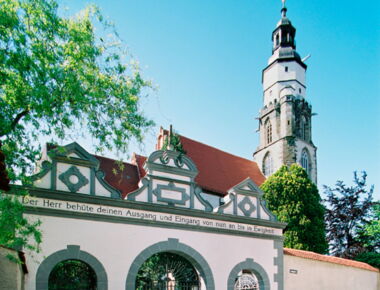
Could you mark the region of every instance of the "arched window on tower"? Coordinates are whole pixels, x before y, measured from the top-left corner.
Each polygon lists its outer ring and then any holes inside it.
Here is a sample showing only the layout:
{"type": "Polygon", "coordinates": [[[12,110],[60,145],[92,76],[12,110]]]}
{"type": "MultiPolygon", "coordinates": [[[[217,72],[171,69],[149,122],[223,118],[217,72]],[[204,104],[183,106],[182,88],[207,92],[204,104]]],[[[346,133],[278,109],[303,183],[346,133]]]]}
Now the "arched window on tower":
{"type": "Polygon", "coordinates": [[[301,156],[301,165],[305,170],[310,177],[311,170],[311,167],[309,153],[307,149],[305,149],[307,148],[303,149],[301,156]]]}
{"type": "Polygon", "coordinates": [[[301,139],[305,140],[306,141],[310,141],[309,132],[309,125],[306,117],[304,116],[302,116],[300,122],[300,135],[301,139]]]}
{"type": "Polygon", "coordinates": [[[266,144],[270,144],[272,141],[272,126],[269,119],[267,119],[265,123],[265,127],[264,125],[265,131],[265,142],[266,144]]]}
{"type": "Polygon", "coordinates": [[[269,176],[273,174],[273,160],[271,156],[270,152],[267,152],[263,160],[263,172],[264,176],[268,177],[269,176]]]}

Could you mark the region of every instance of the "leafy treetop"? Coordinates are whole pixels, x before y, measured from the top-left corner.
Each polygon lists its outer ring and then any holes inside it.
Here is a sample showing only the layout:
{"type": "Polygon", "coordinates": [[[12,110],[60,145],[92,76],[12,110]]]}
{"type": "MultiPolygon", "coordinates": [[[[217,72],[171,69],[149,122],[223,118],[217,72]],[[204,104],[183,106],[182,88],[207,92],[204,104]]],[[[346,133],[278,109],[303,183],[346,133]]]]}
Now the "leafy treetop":
{"type": "MultiPolygon", "coordinates": [[[[2,150],[5,155],[9,178],[14,182],[30,183],[28,176],[32,171],[41,151],[40,146],[35,145],[41,136],[63,139],[81,132],[87,137],[91,137],[97,150],[112,149],[124,152],[132,139],[141,142],[144,131],[154,124],[139,111],[139,101],[151,86],[142,78],[137,65],[130,57],[123,47],[114,28],[102,16],[99,10],[92,5],[74,17],[68,18],[62,17],[58,12],[58,3],[54,0],[0,0],[0,139],[3,143],[2,150]]],[[[41,240],[41,235],[38,229],[39,222],[32,223],[23,217],[23,207],[19,200],[5,195],[0,191],[0,244],[7,247],[37,249],[29,237],[33,238],[38,244],[41,240]]],[[[19,190],[12,190],[18,194],[26,192],[19,190]]]]}
{"type": "MultiPolygon", "coordinates": [[[[354,186],[347,186],[341,181],[337,181],[335,187],[324,186],[326,197],[325,201],[326,207],[326,213],[325,217],[327,228],[327,237],[330,247],[331,253],[335,256],[347,258],[353,258],[359,254],[366,251],[363,239],[363,232],[365,225],[369,225],[371,207],[373,206],[372,197],[374,188],[372,185],[368,190],[366,183],[367,174],[363,172],[361,178],[354,172],[354,186]]],[[[371,226],[367,229],[371,233],[371,226]]]]}
{"type": "Polygon", "coordinates": [[[3,150],[7,157],[11,180],[18,179],[30,170],[41,149],[31,146],[40,135],[53,136],[63,139],[71,133],[81,132],[92,137],[97,150],[114,148],[125,153],[130,140],[142,141],[142,132],[154,124],[142,115],[139,109],[139,100],[150,84],[141,77],[137,66],[123,48],[112,26],[104,20],[98,9],[93,6],[87,8],[76,16],[71,18],[64,18],[57,13],[58,5],[55,0],[0,0],[0,137],[3,141],[3,150]],[[95,35],[95,27],[101,32],[95,35]]]}
{"type": "Polygon", "coordinates": [[[279,221],[288,223],[284,231],[284,246],[290,248],[306,250],[321,253],[326,253],[327,249],[327,243],[325,237],[324,210],[318,190],[316,186],[309,178],[305,170],[296,163],[288,167],[284,165],[261,185],[261,188],[264,192],[264,198],[267,202],[268,207],[277,217],[279,221]]]}

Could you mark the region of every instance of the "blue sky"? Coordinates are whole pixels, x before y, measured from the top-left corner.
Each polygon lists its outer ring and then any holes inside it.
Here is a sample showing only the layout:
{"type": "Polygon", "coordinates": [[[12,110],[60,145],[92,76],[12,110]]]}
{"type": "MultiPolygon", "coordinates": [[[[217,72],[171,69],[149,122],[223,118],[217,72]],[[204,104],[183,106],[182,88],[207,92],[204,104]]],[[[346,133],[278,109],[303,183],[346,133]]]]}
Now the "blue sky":
{"type": "MultiPolygon", "coordinates": [[[[145,144],[141,149],[133,145],[130,149],[147,155],[154,149],[155,137],[160,125],[167,128],[171,123],[180,134],[240,156],[250,159],[258,144],[257,121],[258,112],[262,105],[261,73],[271,53],[271,34],[280,16],[281,0],[115,0],[75,1],[67,0],[62,2],[75,13],[87,3],[94,3],[102,9],[104,15],[114,22],[121,37],[140,64],[145,78],[151,79],[158,89],[142,100],[142,110],[157,123],[157,128],[147,133],[145,144]]],[[[364,2],[335,0],[305,1],[288,0],[288,16],[297,30],[296,40],[297,50],[303,57],[309,54],[307,77],[307,97],[317,115],[313,120],[313,140],[318,149],[318,184],[321,189],[322,184],[333,185],[339,179],[351,185],[354,170],[367,170],[369,184],[375,184],[376,199],[380,199],[380,23],[378,15],[380,1],[368,0],[364,2]]]]}

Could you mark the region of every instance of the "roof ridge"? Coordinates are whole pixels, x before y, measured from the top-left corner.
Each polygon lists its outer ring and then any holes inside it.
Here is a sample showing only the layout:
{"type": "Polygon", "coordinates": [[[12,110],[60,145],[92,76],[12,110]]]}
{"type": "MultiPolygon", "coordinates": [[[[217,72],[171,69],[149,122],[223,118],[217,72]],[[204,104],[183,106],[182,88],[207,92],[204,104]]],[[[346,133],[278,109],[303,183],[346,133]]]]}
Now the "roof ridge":
{"type": "Polygon", "coordinates": [[[213,149],[229,155],[241,159],[252,162],[253,163],[258,164],[255,161],[239,156],[231,153],[224,150],[219,149],[210,145],[204,143],[193,139],[182,135],[178,134],[181,138],[184,138],[200,144],[213,149]]]}

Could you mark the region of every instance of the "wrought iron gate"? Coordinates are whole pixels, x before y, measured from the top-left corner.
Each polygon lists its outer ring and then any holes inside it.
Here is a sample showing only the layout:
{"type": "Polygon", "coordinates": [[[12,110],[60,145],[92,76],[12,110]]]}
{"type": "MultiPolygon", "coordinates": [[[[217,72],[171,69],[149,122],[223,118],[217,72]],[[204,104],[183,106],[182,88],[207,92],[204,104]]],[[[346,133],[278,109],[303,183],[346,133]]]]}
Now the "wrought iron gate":
{"type": "Polygon", "coordinates": [[[154,255],[144,262],[140,268],[136,280],[136,290],[200,290],[200,280],[196,270],[188,260],[181,256],[173,253],[163,252],[154,255]]]}

